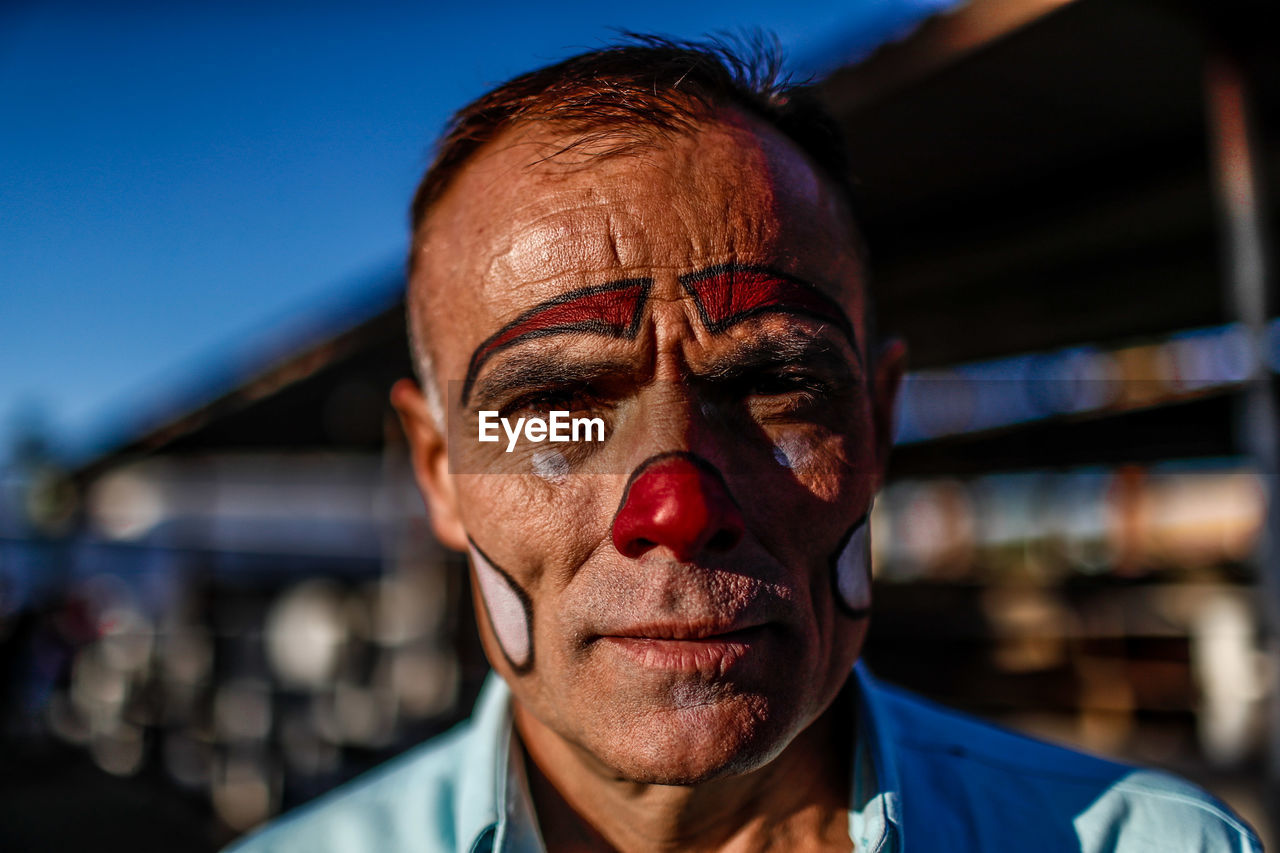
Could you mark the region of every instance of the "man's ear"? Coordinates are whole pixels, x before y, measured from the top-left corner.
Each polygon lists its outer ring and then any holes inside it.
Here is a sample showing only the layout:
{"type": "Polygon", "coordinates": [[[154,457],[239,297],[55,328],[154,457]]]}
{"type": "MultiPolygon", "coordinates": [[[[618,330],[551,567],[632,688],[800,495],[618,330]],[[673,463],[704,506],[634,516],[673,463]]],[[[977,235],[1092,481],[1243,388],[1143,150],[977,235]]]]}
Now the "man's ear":
{"type": "Polygon", "coordinates": [[[883,483],[894,438],[896,425],[894,421],[897,399],[906,369],[907,351],[905,343],[900,338],[890,338],[881,345],[876,356],[872,380],[873,412],[876,434],[876,446],[877,490],[883,483]]]}
{"type": "Polygon", "coordinates": [[[467,547],[466,532],[461,520],[458,497],[453,478],[449,472],[447,439],[444,425],[437,423],[419,386],[412,379],[401,379],[393,386],[390,396],[408,440],[415,477],[428,508],[429,517],[434,531],[441,543],[456,550],[465,551],[467,547]]]}

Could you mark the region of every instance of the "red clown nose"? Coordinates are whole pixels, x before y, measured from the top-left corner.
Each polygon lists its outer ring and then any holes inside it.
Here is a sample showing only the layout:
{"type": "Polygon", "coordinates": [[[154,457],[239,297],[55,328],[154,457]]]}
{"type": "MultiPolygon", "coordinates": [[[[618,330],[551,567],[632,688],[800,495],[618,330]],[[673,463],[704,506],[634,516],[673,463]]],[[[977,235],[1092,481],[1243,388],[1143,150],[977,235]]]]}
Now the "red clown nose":
{"type": "Polygon", "coordinates": [[[741,540],[744,529],[743,519],[720,474],[710,463],[688,453],[670,453],[653,457],[641,465],[632,476],[613,524],[612,539],[618,551],[627,557],[638,558],[657,546],[669,549],[678,561],[687,562],[705,551],[727,553],[741,540]]]}

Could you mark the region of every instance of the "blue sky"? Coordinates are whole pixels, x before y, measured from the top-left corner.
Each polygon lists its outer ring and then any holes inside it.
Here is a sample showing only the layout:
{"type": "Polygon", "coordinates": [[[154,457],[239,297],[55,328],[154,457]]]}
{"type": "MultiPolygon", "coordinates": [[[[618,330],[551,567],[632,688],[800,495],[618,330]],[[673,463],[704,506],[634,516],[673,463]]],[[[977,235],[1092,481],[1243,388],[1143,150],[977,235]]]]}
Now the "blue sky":
{"type": "Polygon", "coordinates": [[[758,25],[774,31],[804,74],[895,36],[946,0],[702,0],[671,0],[619,5],[571,1],[555,3],[12,3],[0,7],[0,326],[0,461],[6,457],[18,417],[40,416],[57,450],[72,459],[108,445],[136,420],[183,397],[217,391],[218,378],[282,340],[298,339],[323,318],[386,298],[369,284],[397,267],[404,249],[406,203],[447,114],[495,82],[609,39],[611,27],[685,36],[758,25]]]}

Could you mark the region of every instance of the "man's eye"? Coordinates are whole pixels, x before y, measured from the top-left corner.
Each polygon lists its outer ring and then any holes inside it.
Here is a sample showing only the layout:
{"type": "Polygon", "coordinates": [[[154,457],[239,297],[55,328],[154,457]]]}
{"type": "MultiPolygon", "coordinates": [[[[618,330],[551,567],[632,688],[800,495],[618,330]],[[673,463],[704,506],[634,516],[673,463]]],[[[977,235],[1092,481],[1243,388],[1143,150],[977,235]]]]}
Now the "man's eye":
{"type": "Polygon", "coordinates": [[[822,420],[834,414],[839,408],[839,402],[845,398],[838,384],[810,373],[788,372],[761,374],[750,379],[741,390],[741,398],[756,421],[802,421],[822,420]]]}
{"type": "Polygon", "coordinates": [[[830,384],[819,378],[808,374],[785,373],[757,376],[750,384],[749,393],[753,395],[770,396],[795,395],[799,397],[817,397],[831,392],[830,384]]]}
{"type": "Polygon", "coordinates": [[[502,418],[521,412],[530,412],[538,414],[545,414],[552,411],[567,411],[571,413],[578,413],[600,409],[601,404],[597,396],[588,389],[560,389],[536,391],[522,395],[503,406],[499,413],[502,418]]]}

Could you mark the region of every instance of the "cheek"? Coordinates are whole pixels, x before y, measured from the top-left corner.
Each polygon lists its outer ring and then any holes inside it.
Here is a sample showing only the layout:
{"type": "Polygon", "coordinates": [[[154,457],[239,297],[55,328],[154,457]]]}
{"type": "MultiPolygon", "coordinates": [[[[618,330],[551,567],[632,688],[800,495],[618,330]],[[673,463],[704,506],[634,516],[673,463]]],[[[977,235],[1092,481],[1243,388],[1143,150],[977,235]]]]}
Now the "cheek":
{"type": "Polygon", "coordinates": [[[775,471],[793,483],[792,500],[778,499],[788,493],[785,489],[767,489],[776,511],[789,517],[777,519],[788,529],[804,529],[809,541],[830,541],[838,537],[834,550],[826,555],[830,587],[840,608],[846,615],[859,618],[865,615],[871,599],[869,514],[873,481],[857,453],[859,445],[837,436],[800,430],[789,430],[773,436],[772,458],[778,467],[775,471]],[[840,524],[836,529],[821,524],[820,518],[840,524]]]}
{"type": "Polygon", "coordinates": [[[825,505],[842,503],[850,496],[861,496],[863,490],[858,482],[860,467],[849,458],[849,450],[841,437],[828,434],[818,434],[808,430],[789,430],[773,435],[772,459],[786,476],[802,486],[807,493],[825,505]]]}
{"type": "Polygon", "coordinates": [[[804,433],[788,432],[774,437],[773,457],[779,466],[792,472],[798,477],[806,477],[811,473],[816,461],[815,454],[819,441],[804,433]]]}
{"type": "MultiPolygon", "coordinates": [[[[516,675],[524,675],[556,655],[545,643],[557,644],[552,634],[539,638],[538,632],[555,624],[557,591],[573,576],[575,569],[592,551],[599,510],[592,501],[594,478],[559,474],[554,457],[540,459],[544,475],[498,475],[458,478],[463,490],[460,495],[479,601],[483,608],[481,616],[488,624],[503,656],[516,675]]],[[[524,464],[534,464],[527,456],[524,464]]]]}
{"type": "Polygon", "coordinates": [[[555,566],[565,549],[566,522],[582,514],[584,500],[582,479],[565,472],[561,455],[555,449],[540,453],[530,453],[509,463],[518,468],[518,472],[457,477],[462,518],[468,533],[497,566],[519,578],[522,586],[532,591],[548,563],[555,566]]]}

